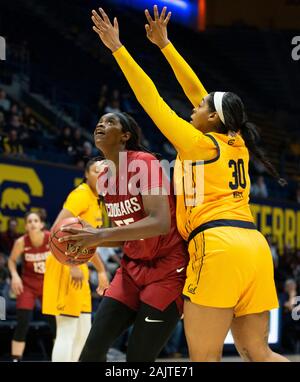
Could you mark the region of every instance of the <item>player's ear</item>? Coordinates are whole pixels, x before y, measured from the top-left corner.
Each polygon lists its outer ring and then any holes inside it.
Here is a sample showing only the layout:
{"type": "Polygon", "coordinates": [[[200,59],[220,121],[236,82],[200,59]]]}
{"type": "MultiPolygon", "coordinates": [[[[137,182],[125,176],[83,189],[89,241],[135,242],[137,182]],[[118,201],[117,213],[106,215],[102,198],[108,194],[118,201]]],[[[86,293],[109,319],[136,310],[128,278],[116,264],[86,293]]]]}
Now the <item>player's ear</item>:
{"type": "Polygon", "coordinates": [[[131,137],[131,133],[127,131],[128,132],[124,132],[121,137],[121,139],[122,143],[126,143],[131,137]]]}
{"type": "Polygon", "coordinates": [[[209,122],[215,122],[215,123],[219,122],[219,117],[217,112],[216,111],[214,112],[209,112],[208,119],[209,122]]]}

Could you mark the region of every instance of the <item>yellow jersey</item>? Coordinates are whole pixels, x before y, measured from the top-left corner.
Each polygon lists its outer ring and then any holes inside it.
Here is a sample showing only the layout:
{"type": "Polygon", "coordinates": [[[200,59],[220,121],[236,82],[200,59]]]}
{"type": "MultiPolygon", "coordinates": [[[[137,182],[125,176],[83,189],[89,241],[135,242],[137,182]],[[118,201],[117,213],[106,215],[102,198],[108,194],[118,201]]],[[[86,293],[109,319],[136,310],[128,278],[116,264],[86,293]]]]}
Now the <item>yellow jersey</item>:
{"type": "MultiPolygon", "coordinates": [[[[211,150],[212,143],[215,147],[215,157],[209,160],[186,161],[179,156],[177,159],[174,175],[175,188],[177,196],[177,227],[186,241],[191,232],[198,227],[208,222],[222,219],[248,221],[253,222],[249,204],[250,180],[248,173],[248,168],[249,156],[248,151],[241,136],[231,137],[223,134],[211,133],[206,135],[211,141],[208,146],[208,150],[211,150]]],[[[205,154],[205,150],[203,147],[201,151],[205,154]]]]}
{"type": "MultiPolygon", "coordinates": [[[[166,103],[160,96],[153,82],[133,59],[123,45],[113,54],[137,98],[139,102],[156,125],[174,146],[178,153],[175,169],[175,186],[177,197],[177,222],[178,228],[183,238],[187,240],[191,232],[201,225],[211,221],[226,219],[248,222],[254,222],[249,206],[250,179],[248,173],[249,154],[241,135],[232,136],[214,133],[204,134],[188,122],[178,116],[166,103]]],[[[207,92],[193,71],[175,49],[172,44],[168,44],[162,51],[171,65],[177,78],[186,94],[194,106],[198,106],[207,92]]]]}
{"type": "Polygon", "coordinates": [[[99,205],[98,201],[98,197],[93,193],[91,189],[86,183],[82,183],[69,194],[63,206],[63,208],[71,212],[74,216],[78,216],[87,222],[94,227],[101,227],[103,222],[103,217],[102,210],[99,205]]]}
{"type": "MultiPolygon", "coordinates": [[[[57,261],[55,257],[52,255],[47,258],[43,289],[43,295],[42,310],[44,314],[54,315],[58,315],[62,314],[77,317],[82,313],[90,313],[92,308],[91,303],[91,293],[89,283],[89,272],[87,263],[77,266],[83,271],[84,279],[81,288],[74,287],[70,273],[70,267],[57,261]]],[[[85,182],[73,190],[68,196],[63,206],[66,209],[71,212],[74,216],[78,216],[94,227],[102,227],[102,210],[99,206],[97,197],[85,182]]]]}

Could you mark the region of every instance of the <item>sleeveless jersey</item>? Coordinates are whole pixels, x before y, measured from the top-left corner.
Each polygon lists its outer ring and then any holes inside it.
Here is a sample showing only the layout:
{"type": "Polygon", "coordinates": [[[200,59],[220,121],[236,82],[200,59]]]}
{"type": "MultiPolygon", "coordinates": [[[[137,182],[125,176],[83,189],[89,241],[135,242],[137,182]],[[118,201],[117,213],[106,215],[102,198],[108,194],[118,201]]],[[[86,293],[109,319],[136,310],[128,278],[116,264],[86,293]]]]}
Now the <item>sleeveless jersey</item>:
{"type": "Polygon", "coordinates": [[[24,249],[22,273],[22,279],[24,283],[34,288],[38,286],[43,283],[44,276],[45,270],[45,261],[49,254],[49,238],[50,234],[49,231],[44,231],[44,239],[42,245],[38,247],[34,247],[32,243],[28,234],[24,234],[24,249]]]}

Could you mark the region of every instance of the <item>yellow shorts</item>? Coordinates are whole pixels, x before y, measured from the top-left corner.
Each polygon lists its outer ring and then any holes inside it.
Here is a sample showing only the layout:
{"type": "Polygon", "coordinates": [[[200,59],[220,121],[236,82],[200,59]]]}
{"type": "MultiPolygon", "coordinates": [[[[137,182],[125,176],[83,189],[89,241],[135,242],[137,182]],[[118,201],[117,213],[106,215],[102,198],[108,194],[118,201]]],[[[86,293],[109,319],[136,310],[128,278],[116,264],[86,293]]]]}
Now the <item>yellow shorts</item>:
{"type": "Polygon", "coordinates": [[[269,247],[263,235],[258,230],[233,227],[214,227],[199,233],[190,241],[189,246],[190,261],[187,270],[187,277],[184,288],[183,293],[193,303],[205,306],[224,308],[234,307],[234,313],[236,317],[270,310],[278,307],[278,302],[274,279],[273,261],[269,247]]]}
{"type": "Polygon", "coordinates": [[[43,287],[43,294],[42,311],[44,314],[55,315],[67,315],[77,317],[82,313],[91,313],[91,293],[89,283],[89,273],[88,266],[85,264],[78,266],[84,272],[84,280],[81,288],[77,289],[71,284],[70,267],[62,264],[56,260],[54,256],[50,254],[46,261],[46,268],[43,287]]]}

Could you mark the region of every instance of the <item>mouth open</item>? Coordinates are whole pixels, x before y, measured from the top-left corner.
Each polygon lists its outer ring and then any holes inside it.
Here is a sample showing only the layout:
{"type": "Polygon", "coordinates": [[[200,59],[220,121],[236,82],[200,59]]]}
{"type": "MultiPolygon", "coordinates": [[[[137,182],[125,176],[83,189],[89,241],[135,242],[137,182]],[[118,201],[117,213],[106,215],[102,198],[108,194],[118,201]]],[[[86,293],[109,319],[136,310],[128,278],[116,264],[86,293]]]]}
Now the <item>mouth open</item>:
{"type": "Polygon", "coordinates": [[[95,138],[99,138],[104,136],[106,134],[102,131],[97,131],[95,135],[95,138]]]}

